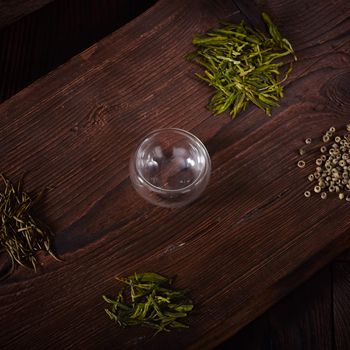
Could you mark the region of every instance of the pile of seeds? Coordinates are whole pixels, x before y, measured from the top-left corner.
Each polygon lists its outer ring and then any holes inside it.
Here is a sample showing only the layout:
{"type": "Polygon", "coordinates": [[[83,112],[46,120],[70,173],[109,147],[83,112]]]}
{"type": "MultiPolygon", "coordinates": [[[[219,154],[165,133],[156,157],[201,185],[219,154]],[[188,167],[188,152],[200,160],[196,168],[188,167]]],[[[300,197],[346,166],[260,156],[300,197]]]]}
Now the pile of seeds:
{"type": "Polygon", "coordinates": [[[129,326],[146,326],[156,329],[157,333],[161,331],[169,331],[174,328],[189,328],[183,321],[193,309],[193,305],[187,296],[188,290],[175,290],[172,286],[172,280],[155,273],[140,273],[126,278],[118,279],[127,286],[119,292],[117,298],[113,300],[103,295],[104,300],[111,305],[111,309],[104,309],[108,316],[120,326],[124,327],[129,326]]]}
{"type": "Polygon", "coordinates": [[[19,265],[36,270],[38,262],[36,255],[40,250],[48,253],[52,256],[57,259],[51,250],[52,240],[52,233],[43,223],[33,216],[32,209],[33,205],[40,199],[40,195],[33,201],[29,194],[23,191],[21,181],[15,186],[6,178],[1,173],[0,176],[3,181],[4,187],[0,194],[0,250],[6,251],[12,263],[10,270],[4,275],[0,279],[3,279],[12,273],[16,267],[19,265]]]}
{"type": "Polygon", "coordinates": [[[266,25],[268,34],[252,28],[243,21],[239,24],[223,22],[219,28],[213,29],[204,34],[199,34],[194,37],[193,43],[196,47],[196,51],[188,55],[188,59],[195,62],[204,68],[204,74],[195,75],[215,89],[215,93],[212,97],[208,107],[215,115],[225,112],[228,109],[232,109],[230,113],[233,119],[239,111],[245,110],[250,102],[265,111],[266,114],[271,115],[271,108],[278,106],[278,102],[283,96],[283,88],[282,84],[287,78],[292,68],[291,63],[288,69],[281,68],[286,64],[282,61],[290,54],[296,59],[292,46],[288,40],[282,36],[277,28],[266,13],[262,13],[262,17],[266,25]]]}
{"type": "MultiPolygon", "coordinates": [[[[350,202],[350,123],[346,128],[348,133],[344,135],[335,135],[336,130],[335,127],[331,127],[322,137],[323,145],[319,148],[320,153],[318,157],[315,161],[315,167],[314,172],[308,175],[308,180],[313,184],[313,189],[304,192],[304,197],[310,197],[313,192],[320,195],[321,199],[326,199],[330,194],[334,194],[341,200],[345,200],[350,202]]],[[[299,168],[304,168],[306,164],[305,160],[300,160],[297,164],[299,168]]],[[[302,148],[298,151],[301,156],[307,152],[302,148]]],[[[308,145],[311,144],[312,140],[307,138],[304,142],[308,145]]]]}

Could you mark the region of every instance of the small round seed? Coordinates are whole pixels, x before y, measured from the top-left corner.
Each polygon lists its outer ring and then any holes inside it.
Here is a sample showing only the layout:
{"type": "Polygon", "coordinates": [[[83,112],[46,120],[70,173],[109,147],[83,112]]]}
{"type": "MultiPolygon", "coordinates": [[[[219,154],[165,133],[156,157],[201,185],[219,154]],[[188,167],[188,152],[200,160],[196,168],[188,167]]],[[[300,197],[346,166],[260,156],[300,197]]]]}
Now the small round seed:
{"type": "Polygon", "coordinates": [[[302,156],[307,152],[302,148],[299,149],[299,154],[302,156]]]}
{"type": "Polygon", "coordinates": [[[328,198],[327,197],[327,193],[326,192],[322,192],[321,194],[321,198],[324,199],[328,198]]]}
{"type": "Polygon", "coordinates": [[[334,192],[335,190],[335,189],[334,185],[330,185],[332,186],[329,186],[328,190],[330,191],[328,192],[334,192]]]}
{"type": "Polygon", "coordinates": [[[322,139],[324,143],[329,142],[330,139],[328,135],[324,135],[322,139]]]}
{"type": "Polygon", "coordinates": [[[336,128],[333,126],[329,128],[329,131],[333,133],[336,131],[336,128]]]}
{"type": "Polygon", "coordinates": [[[321,159],[323,162],[326,161],[327,158],[326,155],[322,155],[321,158],[321,159]]]}
{"type": "Polygon", "coordinates": [[[338,197],[339,197],[340,200],[343,200],[345,196],[344,193],[339,193],[338,197]]]}
{"type": "Polygon", "coordinates": [[[311,144],[312,143],[312,139],[311,138],[307,138],[306,140],[305,138],[305,144],[311,144]]]}
{"type": "Polygon", "coordinates": [[[316,163],[317,165],[321,165],[322,163],[322,159],[318,158],[317,160],[316,158],[316,163]]]}
{"type": "MultiPolygon", "coordinates": [[[[309,182],[310,181],[313,181],[314,179],[314,175],[312,174],[311,173],[308,177],[309,182]]],[[[346,183],[347,183],[347,182],[346,181],[346,183]]]]}
{"type": "Polygon", "coordinates": [[[327,151],[327,147],[326,146],[322,146],[320,149],[321,152],[324,153],[327,151]]]}
{"type": "Polygon", "coordinates": [[[321,191],[321,187],[319,186],[315,186],[314,189],[315,194],[316,193],[320,193],[321,191]]]}
{"type": "Polygon", "coordinates": [[[346,197],[346,201],[350,202],[350,195],[347,195],[346,197]]]}
{"type": "Polygon", "coordinates": [[[306,164],[305,161],[301,160],[299,162],[298,160],[297,166],[300,168],[304,168],[306,164]]]}
{"type": "Polygon", "coordinates": [[[309,191],[305,191],[304,194],[305,197],[309,198],[311,196],[311,192],[309,191]]]}
{"type": "Polygon", "coordinates": [[[321,175],[319,172],[315,172],[314,174],[314,178],[317,179],[318,179],[322,176],[321,175]]]}
{"type": "Polygon", "coordinates": [[[341,139],[339,136],[336,136],[334,140],[335,140],[336,143],[340,143],[341,139]]]}
{"type": "Polygon", "coordinates": [[[322,168],[318,166],[317,168],[316,166],[316,172],[321,173],[322,169],[322,168]]]}
{"type": "Polygon", "coordinates": [[[344,160],[340,160],[338,164],[342,167],[344,167],[346,163],[345,164],[344,160]]]}

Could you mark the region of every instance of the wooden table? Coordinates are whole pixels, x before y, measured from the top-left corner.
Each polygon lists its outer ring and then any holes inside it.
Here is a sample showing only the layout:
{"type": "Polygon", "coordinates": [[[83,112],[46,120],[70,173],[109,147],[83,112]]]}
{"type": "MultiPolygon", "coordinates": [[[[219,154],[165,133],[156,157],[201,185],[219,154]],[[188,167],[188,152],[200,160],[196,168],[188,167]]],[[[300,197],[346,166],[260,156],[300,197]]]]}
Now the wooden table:
{"type": "Polygon", "coordinates": [[[16,21],[34,11],[35,11],[49,3],[54,0],[13,0],[7,1],[2,0],[0,3],[0,28],[7,26],[11,23],[16,21]]]}
{"type": "Polygon", "coordinates": [[[56,188],[48,193],[42,209],[55,229],[58,254],[64,259],[63,264],[43,256],[43,269],[36,274],[21,269],[0,285],[0,348],[67,349],[133,348],[152,349],[210,348],[233,334],[350,245],[349,204],[335,200],[304,199],[303,193],[306,188],[305,174],[296,168],[297,151],[305,137],[316,138],[331,125],[340,127],[349,121],[350,104],[349,91],[350,66],[349,19],[350,9],[347,1],[268,1],[263,6],[294,45],[299,59],[287,84],[286,95],[270,119],[253,106],[233,123],[227,115],[213,118],[205,108],[211,91],[192,76],[194,67],[182,58],[191,48],[192,33],[207,30],[223,18],[239,20],[241,15],[231,0],[160,1],[141,16],[24,90],[0,106],[0,169],[12,178],[18,178],[23,171],[28,171],[27,183],[31,190],[48,183],[56,188]],[[147,133],[155,128],[172,126],[190,130],[205,142],[212,157],[213,167],[211,184],[200,200],[183,209],[173,210],[158,208],[146,203],[133,191],[128,176],[128,159],[137,142],[147,133]],[[118,329],[105,315],[101,294],[114,294],[117,286],[113,276],[130,274],[136,271],[155,271],[169,276],[178,275],[178,287],[190,286],[197,307],[192,317],[190,330],[151,337],[152,333],[146,329],[118,329]]]}

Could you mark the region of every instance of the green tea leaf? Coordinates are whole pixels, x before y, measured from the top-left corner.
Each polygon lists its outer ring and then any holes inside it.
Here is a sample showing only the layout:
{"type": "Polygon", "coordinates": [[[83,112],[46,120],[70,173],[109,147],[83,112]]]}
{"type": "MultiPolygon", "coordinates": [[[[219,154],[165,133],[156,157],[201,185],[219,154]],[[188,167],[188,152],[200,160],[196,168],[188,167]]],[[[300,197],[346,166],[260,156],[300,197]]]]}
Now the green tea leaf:
{"type": "Polygon", "coordinates": [[[154,273],[143,273],[139,274],[135,274],[135,276],[128,277],[131,278],[129,279],[135,282],[150,282],[159,284],[168,283],[169,283],[170,280],[158,274],[154,273]]]}
{"type": "Polygon", "coordinates": [[[23,175],[16,186],[1,173],[0,178],[2,179],[3,185],[0,191],[0,250],[4,250],[8,255],[11,261],[11,267],[4,275],[0,277],[0,280],[6,278],[14,271],[17,266],[27,267],[36,271],[39,263],[37,256],[38,251],[43,251],[50,255],[57,260],[59,260],[52,251],[52,241],[53,235],[49,228],[31,213],[32,208],[43,196],[44,192],[43,189],[34,201],[29,195],[23,191],[23,175]]]}
{"type": "Polygon", "coordinates": [[[286,70],[282,59],[290,54],[296,59],[292,46],[288,40],[281,35],[277,27],[266,13],[262,13],[262,17],[266,24],[269,34],[265,34],[247,25],[243,21],[238,25],[222,21],[220,27],[195,36],[192,43],[196,46],[196,50],[186,57],[204,68],[204,74],[194,73],[197,77],[216,90],[207,106],[216,116],[231,108],[230,113],[233,119],[241,110],[246,110],[248,103],[252,103],[264,110],[270,116],[272,107],[278,106],[279,99],[283,97],[283,88],[282,84],[287,78],[292,68],[291,63],[286,70]]]}
{"type": "Polygon", "coordinates": [[[147,326],[156,329],[156,334],[162,331],[170,331],[171,328],[187,328],[188,326],[177,321],[177,319],[184,319],[193,309],[193,305],[187,295],[189,290],[175,290],[172,286],[172,280],[155,273],[140,273],[124,278],[116,278],[127,286],[119,292],[117,299],[115,300],[103,295],[102,299],[112,307],[105,310],[108,316],[120,326],[138,326],[136,325],[147,326]]]}

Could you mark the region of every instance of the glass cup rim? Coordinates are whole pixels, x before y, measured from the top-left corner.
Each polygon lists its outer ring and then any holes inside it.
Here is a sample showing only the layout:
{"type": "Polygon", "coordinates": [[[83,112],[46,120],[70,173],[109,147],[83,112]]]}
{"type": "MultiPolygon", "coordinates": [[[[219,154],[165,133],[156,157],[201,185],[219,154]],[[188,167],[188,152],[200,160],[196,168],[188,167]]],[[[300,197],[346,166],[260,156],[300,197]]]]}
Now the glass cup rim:
{"type": "Polygon", "coordinates": [[[205,165],[203,171],[201,171],[192,183],[180,189],[167,189],[154,185],[146,179],[138,168],[135,163],[135,170],[137,175],[141,177],[142,181],[155,192],[160,193],[181,193],[184,191],[188,191],[190,188],[195,186],[202,179],[204,174],[209,170],[210,171],[211,164],[211,160],[207,149],[203,143],[198,137],[191,133],[185,130],[178,128],[163,128],[161,129],[157,129],[152,131],[145,136],[142,141],[138,146],[135,152],[136,158],[139,152],[139,151],[146,141],[148,139],[153,136],[157,134],[170,132],[174,132],[185,136],[198,144],[200,148],[206,159],[205,165]]]}

